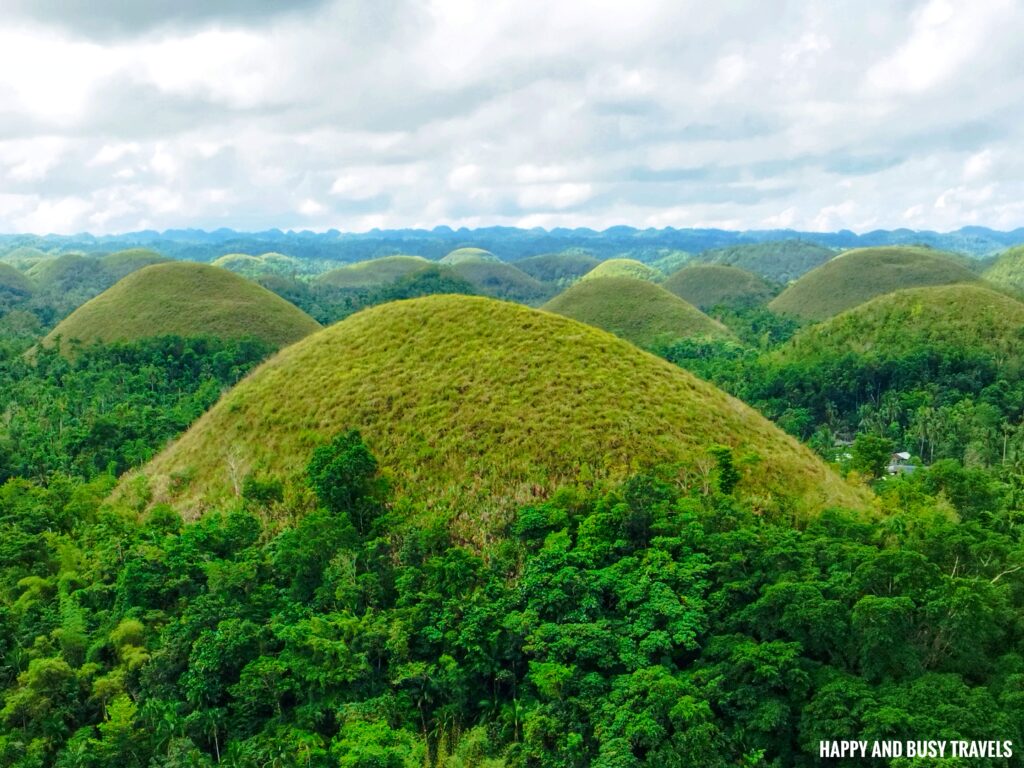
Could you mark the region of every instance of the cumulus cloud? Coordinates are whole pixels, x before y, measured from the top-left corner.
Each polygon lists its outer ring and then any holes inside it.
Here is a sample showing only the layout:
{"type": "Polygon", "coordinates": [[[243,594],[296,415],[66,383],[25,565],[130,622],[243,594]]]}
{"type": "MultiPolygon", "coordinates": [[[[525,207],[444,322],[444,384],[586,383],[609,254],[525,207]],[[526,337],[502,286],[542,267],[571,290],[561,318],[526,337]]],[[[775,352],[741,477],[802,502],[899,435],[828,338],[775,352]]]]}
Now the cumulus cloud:
{"type": "Polygon", "coordinates": [[[448,225],[591,226],[726,226],[740,228],[855,229],[906,226],[949,230],[970,222],[1006,228],[1024,225],[1024,178],[1016,150],[1024,132],[1022,11],[1009,0],[970,4],[947,0],[870,4],[846,0],[825,4],[701,3],[696,0],[593,0],[588,2],[396,0],[362,4],[353,0],[139,3],[122,0],[8,0],[0,44],[0,230],[105,232],[180,226],[339,229],[448,225]]]}

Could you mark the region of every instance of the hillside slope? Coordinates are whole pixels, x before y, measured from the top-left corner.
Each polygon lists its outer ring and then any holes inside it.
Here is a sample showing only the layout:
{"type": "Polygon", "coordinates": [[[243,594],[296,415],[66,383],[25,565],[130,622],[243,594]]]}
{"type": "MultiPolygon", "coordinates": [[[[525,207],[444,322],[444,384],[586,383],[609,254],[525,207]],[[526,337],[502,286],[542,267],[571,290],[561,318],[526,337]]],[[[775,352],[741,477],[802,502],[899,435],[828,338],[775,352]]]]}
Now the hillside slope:
{"type": "Polygon", "coordinates": [[[878,297],[800,332],[773,355],[780,360],[807,360],[849,352],[894,357],[907,353],[937,346],[987,351],[1002,357],[1019,361],[1024,357],[1024,303],[982,285],[956,284],[903,290],[878,297]]]}
{"type": "Polygon", "coordinates": [[[419,256],[403,255],[394,255],[343,266],[325,273],[317,278],[317,282],[339,288],[354,288],[380,286],[392,283],[404,277],[431,267],[431,262],[419,256]]]}
{"type": "Polygon", "coordinates": [[[541,308],[605,330],[644,348],[651,348],[680,339],[697,337],[714,338],[732,338],[732,334],[722,325],[682,299],[653,283],[629,277],[606,277],[581,281],[557,296],[541,308]]]}
{"type": "Polygon", "coordinates": [[[468,262],[500,262],[501,260],[493,253],[484,249],[472,247],[465,247],[453,250],[440,259],[439,263],[450,266],[456,265],[468,262]]]}
{"type": "Polygon", "coordinates": [[[990,267],[983,272],[983,277],[988,281],[1002,288],[1008,289],[1019,294],[1024,294],[1024,246],[1018,246],[1003,252],[990,267]]]}
{"type": "Polygon", "coordinates": [[[880,295],[914,287],[978,282],[979,278],[949,254],[918,247],[862,248],[847,252],[808,273],[786,289],[767,306],[773,311],[809,320],[823,320],[880,295]]]}
{"type": "Polygon", "coordinates": [[[514,506],[548,496],[557,486],[591,479],[615,479],[654,464],[683,463],[692,481],[708,462],[708,447],[721,443],[733,447],[743,469],[740,491],[767,507],[783,504],[809,512],[834,504],[861,506],[863,497],[840,480],[808,450],[750,408],[690,374],[603,331],[545,312],[480,297],[437,296],[387,304],[363,311],[280,352],[240,384],[145,468],[156,502],[168,502],[190,516],[236,495],[241,479],[251,472],[275,474],[297,488],[312,448],[344,430],[359,429],[398,493],[430,505],[449,504],[475,529],[490,528],[514,506]]]}
{"type": "Polygon", "coordinates": [[[486,296],[529,304],[537,304],[550,296],[553,290],[509,263],[470,260],[460,262],[449,268],[454,275],[468,282],[476,292],[486,296]]]}
{"type": "Polygon", "coordinates": [[[695,306],[705,310],[715,306],[739,307],[763,304],[770,300],[774,294],[771,285],[758,275],[736,267],[722,265],[694,264],[679,270],[668,277],[662,284],[665,289],[695,306]]]}
{"type": "Polygon", "coordinates": [[[49,344],[59,335],[65,342],[76,340],[84,342],[129,340],[164,335],[210,335],[226,338],[255,336],[276,347],[287,345],[318,329],[319,324],[296,307],[267,290],[229,271],[208,265],[185,262],[168,262],[147,267],[132,273],[76,310],[54,328],[43,342],[49,344]]]}

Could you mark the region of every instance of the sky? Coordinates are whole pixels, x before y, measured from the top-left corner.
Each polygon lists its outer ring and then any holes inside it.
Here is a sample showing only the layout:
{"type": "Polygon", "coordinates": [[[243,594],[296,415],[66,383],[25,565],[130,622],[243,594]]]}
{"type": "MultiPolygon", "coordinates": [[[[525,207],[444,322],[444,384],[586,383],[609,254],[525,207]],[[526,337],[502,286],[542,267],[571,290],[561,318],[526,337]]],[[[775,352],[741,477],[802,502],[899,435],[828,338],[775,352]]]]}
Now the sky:
{"type": "Polygon", "coordinates": [[[146,4],[134,0],[0,0],[0,232],[101,234],[178,227],[365,231],[375,227],[520,226],[787,228],[814,231],[908,227],[946,231],[972,224],[1010,230],[1024,223],[1024,3],[1013,0],[832,0],[828,2],[644,0],[483,0],[479,2],[420,0],[188,0],[146,4]]]}

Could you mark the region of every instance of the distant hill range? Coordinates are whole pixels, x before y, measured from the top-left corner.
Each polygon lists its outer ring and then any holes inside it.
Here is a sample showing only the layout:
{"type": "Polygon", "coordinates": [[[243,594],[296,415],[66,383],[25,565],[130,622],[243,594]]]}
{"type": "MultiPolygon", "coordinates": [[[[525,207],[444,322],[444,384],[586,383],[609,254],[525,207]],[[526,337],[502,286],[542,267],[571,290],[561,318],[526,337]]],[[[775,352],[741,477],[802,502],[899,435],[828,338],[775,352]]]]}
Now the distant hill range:
{"type": "MultiPolygon", "coordinates": [[[[676,251],[693,253],[775,241],[799,241],[838,250],[843,249],[895,245],[921,245],[978,258],[988,257],[1024,242],[1024,227],[1008,232],[973,226],[946,233],[905,229],[881,230],[860,234],[845,230],[829,233],[813,233],[784,230],[731,231],[715,229],[639,229],[619,225],[600,231],[585,228],[527,229],[496,227],[455,230],[443,225],[432,229],[373,230],[365,233],[290,231],[238,232],[230,229],[146,231],[109,236],[77,235],[0,235],[0,253],[5,254],[21,247],[48,252],[108,253],[133,248],[149,248],[171,259],[211,261],[230,253],[255,254],[271,252],[285,253],[296,258],[341,262],[354,262],[394,254],[413,253],[435,261],[460,248],[473,247],[492,252],[505,262],[571,249],[602,259],[618,256],[653,263],[676,251]]],[[[750,269],[745,263],[735,265],[750,269]]]]}

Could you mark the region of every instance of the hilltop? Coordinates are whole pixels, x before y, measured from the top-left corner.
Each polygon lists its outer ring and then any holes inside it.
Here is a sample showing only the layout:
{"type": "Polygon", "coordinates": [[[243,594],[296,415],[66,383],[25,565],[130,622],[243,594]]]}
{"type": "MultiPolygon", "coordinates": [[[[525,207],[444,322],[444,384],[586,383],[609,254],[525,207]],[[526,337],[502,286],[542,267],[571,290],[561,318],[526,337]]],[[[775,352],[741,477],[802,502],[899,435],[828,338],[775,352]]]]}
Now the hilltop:
{"type": "Polygon", "coordinates": [[[608,331],[641,347],[649,349],[684,338],[702,337],[711,338],[732,338],[732,334],[721,324],[709,317],[687,302],[654,283],[629,277],[606,277],[581,281],[544,305],[544,309],[608,331]]]}
{"type": "Polygon", "coordinates": [[[918,247],[887,247],[859,249],[847,252],[808,273],[786,289],[768,305],[772,311],[809,320],[823,320],[878,296],[907,288],[977,282],[979,278],[949,254],[918,247]]]}
{"type": "Polygon", "coordinates": [[[110,277],[112,282],[116,281],[141,268],[155,264],[167,262],[169,260],[155,251],[145,248],[135,248],[114,252],[103,257],[99,260],[103,268],[110,277]]]}
{"type": "Polygon", "coordinates": [[[481,248],[469,247],[454,249],[440,259],[439,263],[451,266],[469,262],[498,262],[502,261],[496,255],[489,251],[481,248]]]}
{"type": "Polygon", "coordinates": [[[515,266],[532,277],[540,281],[557,285],[568,285],[592,270],[600,264],[600,260],[586,253],[570,250],[568,251],[533,256],[515,262],[515,266]]]}
{"type": "Polygon", "coordinates": [[[583,276],[583,280],[612,277],[626,277],[655,282],[659,282],[664,279],[664,274],[650,266],[634,259],[614,258],[602,262],[592,270],[583,276]]]}
{"type": "Polygon", "coordinates": [[[1020,361],[1023,357],[1021,343],[1024,336],[1024,304],[1004,294],[977,284],[958,284],[908,289],[880,296],[799,333],[774,355],[779,360],[809,360],[848,352],[894,357],[925,348],[950,347],[974,351],[982,350],[1008,360],[1020,361]]]}
{"type": "Polygon", "coordinates": [[[424,270],[431,266],[431,262],[419,256],[409,255],[394,255],[343,266],[325,273],[317,278],[318,282],[338,288],[355,288],[387,285],[407,276],[424,270]]]}
{"type": "Polygon", "coordinates": [[[1017,246],[1002,253],[994,263],[988,269],[983,272],[983,277],[991,283],[1018,293],[1024,293],[1024,246],[1017,246]]]}
{"type": "Polygon", "coordinates": [[[763,304],[770,300],[775,292],[770,284],[754,273],[732,266],[705,264],[695,264],[683,268],[669,276],[662,284],[665,289],[701,309],[709,309],[715,306],[739,307],[763,304]]]}
{"type": "Polygon", "coordinates": [[[785,283],[796,279],[833,258],[835,251],[822,245],[802,240],[783,240],[738,245],[704,252],[697,259],[702,262],[727,266],[734,266],[756,274],[771,281],[785,283]]]}
{"type": "Polygon", "coordinates": [[[213,266],[186,262],[168,262],[147,267],[132,273],[76,310],[53,330],[43,342],[50,345],[58,335],[66,342],[77,340],[84,342],[132,340],[163,335],[208,335],[226,338],[254,336],[276,347],[287,345],[318,329],[319,324],[300,310],[269,291],[233,273],[213,266]]]}
{"type": "Polygon", "coordinates": [[[257,256],[241,253],[234,253],[226,254],[213,261],[211,265],[223,268],[252,279],[266,275],[291,276],[308,271],[312,263],[304,261],[276,252],[269,252],[257,256]]]}
{"type": "Polygon", "coordinates": [[[232,390],[177,441],[145,467],[155,502],[167,502],[191,516],[234,495],[246,473],[270,473],[297,487],[312,448],[347,429],[359,429],[398,493],[430,505],[444,504],[471,516],[465,522],[476,530],[491,527],[514,506],[545,497],[562,484],[616,479],[653,464],[684,464],[694,473],[707,464],[709,447],[722,443],[734,449],[743,469],[740,494],[756,497],[759,505],[790,504],[809,512],[834,504],[862,506],[861,494],[847,486],[809,451],[750,408],[690,374],[603,331],[550,313],[480,297],[436,296],[373,307],[325,329],[280,352],[232,390]]]}
{"type": "Polygon", "coordinates": [[[551,295],[552,290],[537,280],[510,264],[497,262],[466,260],[449,267],[453,275],[466,281],[473,287],[474,291],[487,296],[528,304],[535,304],[544,300],[551,295]]]}

